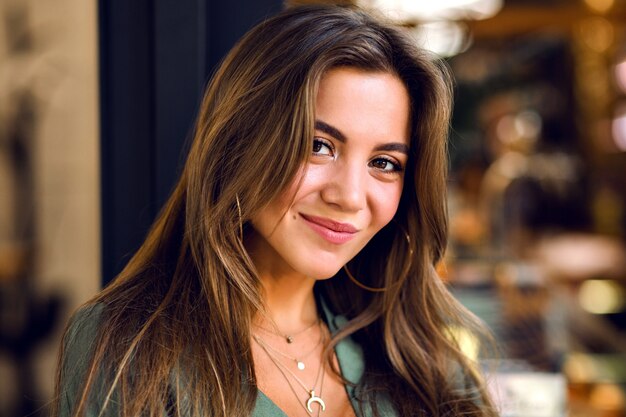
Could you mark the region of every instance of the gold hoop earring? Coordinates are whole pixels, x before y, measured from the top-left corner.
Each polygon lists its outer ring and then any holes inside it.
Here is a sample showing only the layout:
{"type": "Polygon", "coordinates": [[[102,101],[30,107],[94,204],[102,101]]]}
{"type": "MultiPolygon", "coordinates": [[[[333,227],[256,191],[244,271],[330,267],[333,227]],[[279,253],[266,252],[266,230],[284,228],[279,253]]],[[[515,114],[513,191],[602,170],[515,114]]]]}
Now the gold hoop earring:
{"type": "Polygon", "coordinates": [[[236,196],[236,201],[238,213],[239,232],[239,236],[242,243],[243,241],[243,231],[242,216],[242,212],[240,202],[238,195],[237,193],[236,196]]]}
{"type": "MultiPolygon", "coordinates": [[[[363,289],[372,292],[383,292],[387,291],[387,287],[383,287],[377,288],[368,286],[362,283],[355,278],[348,269],[347,264],[342,267],[344,271],[348,277],[354,284],[363,289]]],[[[413,250],[411,246],[411,242],[409,234],[398,224],[398,226],[403,232],[409,248],[409,257],[411,258],[413,254],[413,250]]]]}

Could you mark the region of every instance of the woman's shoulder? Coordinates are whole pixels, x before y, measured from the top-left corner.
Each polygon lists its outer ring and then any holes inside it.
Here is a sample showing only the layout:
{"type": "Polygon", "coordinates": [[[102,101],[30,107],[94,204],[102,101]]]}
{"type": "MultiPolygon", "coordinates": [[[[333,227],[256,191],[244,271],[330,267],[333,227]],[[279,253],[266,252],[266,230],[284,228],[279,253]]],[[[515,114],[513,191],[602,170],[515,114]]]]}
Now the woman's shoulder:
{"type": "Polygon", "coordinates": [[[98,303],[83,306],[72,315],[66,329],[61,348],[59,371],[58,402],[59,400],[58,416],[63,417],[72,415],[72,411],[79,400],[81,391],[86,377],[98,336],[98,330],[101,322],[105,304],[98,303]]]}
{"type": "Polygon", "coordinates": [[[78,341],[79,338],[84,342],[93,341],[93,338],[97,333],[98,328],[101,321],[103,312],[105,307],[103,303],[96,303],[84,305],[75,311],[71,317],[68,324],[64,342],[66,343],[78,341]]]}
{"type": "Polygon", "coordinates": [[[67,326],[63,341],[62,350],[62,356],[64,364],[68,362],[74,365],[79,361],[87,360],[95,343],[104,310],[104,304],[100,303],[81,306],[72,316],[67,326]]]}
{"type": "Polygon", "coordinates": [[[471,400],[477,406],[482,407],[484,403],[482,396],[481,388],[484,378],[478,363],[467,362],[463,363],[456,359],[450,359],[448,362],[448,367],[447,380],[452,392],[458,397],[471,400]]]}

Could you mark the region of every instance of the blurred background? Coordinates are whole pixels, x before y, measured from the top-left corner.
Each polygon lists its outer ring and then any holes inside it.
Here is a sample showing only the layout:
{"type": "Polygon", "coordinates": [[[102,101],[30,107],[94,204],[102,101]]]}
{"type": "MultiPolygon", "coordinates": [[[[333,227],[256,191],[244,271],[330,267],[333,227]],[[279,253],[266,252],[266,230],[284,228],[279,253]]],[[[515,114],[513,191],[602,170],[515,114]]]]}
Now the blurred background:
{"type": "MultiPolygon", "coordinates": [[[[413,35],[415,42],[447,60],[456,78],[455,104],[450,141],[451,172],[449,198],[451,242],[446,259],[438,269],[459,299],[490,326],[500,346],[498,362],[485,361],[490,385],[505,417],[617,417],[626,415],[626,0],[355,0],[351,3],[380,10],[413,35]]],[[[174,183],[205,82],[223,55],[249,27],[286,6],[316,1],[234,0],[224,4],[208,0],[134,0],[0,0],[0,416],[44,416],[52,396],[56,356],[62,329],[72,311],[110,281],[134,252],[174,183]]],[[[457,333],[470,356],[478,350],[478,342],[469,335],[457,333]]]]}

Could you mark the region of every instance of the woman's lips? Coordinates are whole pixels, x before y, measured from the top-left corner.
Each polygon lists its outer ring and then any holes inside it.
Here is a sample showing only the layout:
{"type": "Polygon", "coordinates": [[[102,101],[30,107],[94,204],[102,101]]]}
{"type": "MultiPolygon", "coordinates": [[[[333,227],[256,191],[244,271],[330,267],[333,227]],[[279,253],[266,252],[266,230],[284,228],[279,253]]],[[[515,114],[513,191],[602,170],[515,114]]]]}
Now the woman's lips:
{"type": "Polygon", "coordinates": [[[338,244],[344,243],[352,239],[358,231],[352,224],[337,222],[329,219],[307,215],[300,213],[301,216],[309,227],[323,238],[331,243],[338,244]]]}

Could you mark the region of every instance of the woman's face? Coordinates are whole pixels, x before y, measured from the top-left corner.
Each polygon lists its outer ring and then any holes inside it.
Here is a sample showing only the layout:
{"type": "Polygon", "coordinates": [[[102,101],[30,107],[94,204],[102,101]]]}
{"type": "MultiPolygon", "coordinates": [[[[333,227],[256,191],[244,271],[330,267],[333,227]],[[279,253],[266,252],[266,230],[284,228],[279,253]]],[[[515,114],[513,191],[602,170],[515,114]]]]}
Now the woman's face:
{"type": "Polygon", "coordinates": [[[251,222],[255,231],[248,242],[248,249],[261,275],[297,272],[314,279],[330,278],[361,250],[375,234],[393,218],[397,210],[403,187],[404,169],[407,163],[409,147],[409,96],[403,83],[394,75],[382,72],[366,72],[352,68],[342,67],[328,71],[321,80],[315,106],[315,132],[309,162],[303,169],[301,175],[277,198],[253,217],[251,222]]]}

